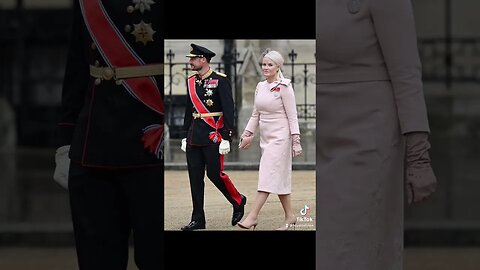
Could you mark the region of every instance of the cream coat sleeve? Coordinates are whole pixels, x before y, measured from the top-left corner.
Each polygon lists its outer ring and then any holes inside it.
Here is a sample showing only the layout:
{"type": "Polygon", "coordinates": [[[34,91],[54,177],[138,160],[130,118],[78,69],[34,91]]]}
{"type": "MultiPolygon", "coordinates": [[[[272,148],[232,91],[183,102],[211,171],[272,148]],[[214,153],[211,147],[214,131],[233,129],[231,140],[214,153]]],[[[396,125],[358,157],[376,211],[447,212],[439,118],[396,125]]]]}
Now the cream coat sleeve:
{"type": "Polygon", "coordinates": [[[286,86],[282,87],[281,91],[280,91],[287,118],[288,118],[290,130],[290,134],[300,134],[299,126],[298,121],[297,114],[295,97],[292,85],[293,84],[289,83],[286,86]]]}
{"type": "Polygon", "coordinates": [[[247,130],[254,134],[258,126],[259,122],[259,113],[256,108],[255,103],[256,94],[258,90],[258,83],[255,91],[254,104],[252,114],[246,126],[245,130],[247,130]]]}
{"type": "Polygon", "coordinates": [[[430,132],[424,95],[423,90],[421,65],[418,52],[417,41],[412,5],[410,0],[369,0],[371,15],[376,33],[393,87],[394,94],[402,134],[415,131],[421,131],[430,132]]]}

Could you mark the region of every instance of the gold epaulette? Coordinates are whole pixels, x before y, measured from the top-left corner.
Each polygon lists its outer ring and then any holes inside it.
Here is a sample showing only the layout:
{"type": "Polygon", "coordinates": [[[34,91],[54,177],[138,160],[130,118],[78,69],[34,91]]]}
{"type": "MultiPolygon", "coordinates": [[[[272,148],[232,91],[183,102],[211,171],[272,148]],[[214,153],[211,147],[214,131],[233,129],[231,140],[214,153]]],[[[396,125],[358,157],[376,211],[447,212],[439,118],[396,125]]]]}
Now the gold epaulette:
{"type": "Polygon", "coordinates": [[[227,75],[223,73],[216,71],[215,70],[216,74],[217,74],[223,77],[227,77],[227,75]]]}

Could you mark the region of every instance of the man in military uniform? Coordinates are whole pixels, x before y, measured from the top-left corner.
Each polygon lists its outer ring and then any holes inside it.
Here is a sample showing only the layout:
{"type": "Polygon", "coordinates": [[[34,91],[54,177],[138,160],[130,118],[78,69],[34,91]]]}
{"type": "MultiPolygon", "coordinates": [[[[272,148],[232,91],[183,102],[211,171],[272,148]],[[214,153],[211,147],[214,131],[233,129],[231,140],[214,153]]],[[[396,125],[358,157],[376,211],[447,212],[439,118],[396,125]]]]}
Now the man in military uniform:
{"type": "Polygon", "coordinates": [[[247,198],[238,192],[228,175],[223,171],[224,165],[224,155],[229,153],[232,139],[234,114],[234,105],[230,83],[225,74],[212,70],[209,64],[215,53],[204,47],[191,43],[191,52],[187,55],[191,69],[198,72],[187,79],[188,95],[183,128],[185,134],[182,142],[181,149],[186,152],[192,199],[193,203],[193,210],[190,223],[180,229],[186,231],[206,228],[204,208],[204,184],[205,168],[208,177],[234,207],[231,222],[234,227],[244,214],[244,208],[247,198]]]}
{"type": "Polygon", "coordinates": [[[163,97],[163,68],[162,1],[102,0],[75,0],[74,5],[72,37],[65,73],[62,96],[61,115],[57,130],[56,167],[53,179],[69,190],[71,210],[79,269],[127,269],[129,238],[133,234],[135,262],[140,270],[163,269],[163,213],[164,167],[162,154],[164,110],[163,97]]]}

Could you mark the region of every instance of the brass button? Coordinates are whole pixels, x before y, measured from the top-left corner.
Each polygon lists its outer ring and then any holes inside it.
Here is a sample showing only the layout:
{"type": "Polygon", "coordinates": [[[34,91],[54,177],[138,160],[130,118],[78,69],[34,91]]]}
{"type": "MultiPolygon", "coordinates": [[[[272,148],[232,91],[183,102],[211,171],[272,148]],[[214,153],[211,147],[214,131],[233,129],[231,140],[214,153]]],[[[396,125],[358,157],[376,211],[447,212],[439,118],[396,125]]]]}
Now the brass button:
{"type": "Polygon", "coordinates": [[[124,29],[126,33],[127,32],[128,33],[132,31],[132,26],[130,25],[125,25],[124,29]]]}
{"type": "Polygon", "coordinates": [[[130,6],[127,7],[127,12],[129,13],[133,13],[135,9],[134,7],[130,5],[130,6]]]}
{"type": "Polygon", "coordinates": [[[94,85],[99,85],[101,83],[101,79],[100,78],[96,78],[94,82],[96,84],[94,85]]]}
{"type": "Polygon", "coordinates": [[[111,79],[114,75],[114,73],[112,69],[110,68],[104,68],[103,71],[103,78],[107,80],[111,79]]]}
{"type": "Polygon", "coordinates": [[[91,44],[91,49],[94,50],[96,49],[96,45],[93,41],[91,44]]]}
{"type": "Polygon", "coordinates": [[[123,81],[124,80],[117,80],[114,82],[118,85],[122,85],[123,81]]]}
{"type": "Polygon", "coordinates": [[[94,64],[97,68],[100,64],[98,60],[97,60],[95,60],[95,64],[94,64]]]}

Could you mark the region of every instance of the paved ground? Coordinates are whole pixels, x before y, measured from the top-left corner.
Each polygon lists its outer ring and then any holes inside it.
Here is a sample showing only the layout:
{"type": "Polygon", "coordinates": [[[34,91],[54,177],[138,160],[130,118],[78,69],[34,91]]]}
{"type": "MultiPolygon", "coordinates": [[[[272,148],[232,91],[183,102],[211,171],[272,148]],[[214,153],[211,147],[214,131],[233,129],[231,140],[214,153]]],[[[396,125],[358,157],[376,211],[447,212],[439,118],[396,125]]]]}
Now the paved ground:
{"type": "Polygon", "coordinates": [[[453,270],[457,269],[466,270],[476,270],[480,269],[480,247],[468,247],[466,248],[408,248],[405,250],[404,269],[407,270],[453,270]]]}
{"type": "MultiPolygon", "coordinates": [[[[187,172],[175,170],[169,171],[165,171],[165,230],[169,231],[174,230],[178,230],[190,221],[192,207],[189,183],[187,172]]],[[[300,171],[294,170],[292,173],[292,203],[294,211],[298,218],[296,230],[315,230],[315,170],[310,170],[300,171]],[[305,215],[300,214],[300,210],[305,208],[306,205],[309,209],[305,215]]],[[[238,227],[232,227],[230,223],[232,212],[232,207],[214,185],[206,177],[205,186],[205,210],[207,221],[207,230],[243,230],[238,227]]],[[[279,227],[283,223],[284,217],[282,207],[277,195],[270,195],[259,216],[258,225],[256,230],[273,230],[279,227]]],[[[258,171],[227,171],[226,172],[230,177],[239,191],[247,197],[246,213],[248,213],[253,204],[257,186],[258,171]]]]}

